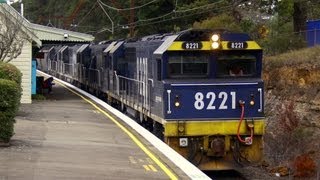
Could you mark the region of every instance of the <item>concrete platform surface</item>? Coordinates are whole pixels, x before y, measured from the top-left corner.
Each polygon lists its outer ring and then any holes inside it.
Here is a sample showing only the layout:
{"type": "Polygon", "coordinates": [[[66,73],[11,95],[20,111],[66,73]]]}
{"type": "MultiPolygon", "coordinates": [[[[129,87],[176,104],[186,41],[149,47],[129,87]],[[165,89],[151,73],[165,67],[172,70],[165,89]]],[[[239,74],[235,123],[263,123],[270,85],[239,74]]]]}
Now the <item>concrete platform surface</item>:
{"type": "MultiPolygon", "coordinates": [[[[113,180],[122,179],[170,179],[170,177],[135,144],[119,127],[91,105],[79,97],[73,94],[61,86],[56,85],[53,90],[53,94],[47,95],[47,99],[35,101],[31,104],[22,104],[16,120],[15,129],[15,134],[11,141],[11,147],[0,147],[0,180],[37,180],[90,179],[98,180],[101,179],[109,179],[113,180]]],[[[166,166],[176,175],[178,179],[190,179],[177,169],[171,166],[170,162],[165,162],[166,166]]],[[[147,148],[155,150],[152,146],[147,148]]]]}

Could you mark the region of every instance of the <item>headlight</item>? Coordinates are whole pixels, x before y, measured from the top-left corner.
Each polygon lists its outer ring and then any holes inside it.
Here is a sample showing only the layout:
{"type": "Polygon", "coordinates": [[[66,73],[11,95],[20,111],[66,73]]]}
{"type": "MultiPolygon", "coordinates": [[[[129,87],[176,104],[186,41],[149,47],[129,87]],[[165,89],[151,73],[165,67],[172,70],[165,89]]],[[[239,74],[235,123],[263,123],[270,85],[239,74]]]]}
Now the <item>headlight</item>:
{"type": "Polygon", "coordinates": [[[180,105],[180,103],[178,102],[176,102],[174,103],[175,107],[179,107],[180,105]]]}
{"type": "Polygon", "coordinates": [[[249,95],[251,96],[251,99],[249,103],[251,106],[254,106],[255,103],[254,98],[254,94],[249,95]]]}
{"type": "Polygon", "coordinates": [[[218,41],[220,37],[218,36],[220,35],[215,34],[213,36],[212,34],[211,40],[214,41],[218,41]]]}
{"type": "Polygon", "coordinates": [[[211,45],[213,49],[215,49],[219,48],[220,44],[217,42],[213,42],[212,45],[211,45]]]}
{"type": "Polygon", "coordinates": [[[179,95],[176,95],[175,98],[174,102],[174,106],[178,108],[179,106],[180,108],[181,103],[180,105],[180,101],[179,98],[180,100],[179,95]]]}

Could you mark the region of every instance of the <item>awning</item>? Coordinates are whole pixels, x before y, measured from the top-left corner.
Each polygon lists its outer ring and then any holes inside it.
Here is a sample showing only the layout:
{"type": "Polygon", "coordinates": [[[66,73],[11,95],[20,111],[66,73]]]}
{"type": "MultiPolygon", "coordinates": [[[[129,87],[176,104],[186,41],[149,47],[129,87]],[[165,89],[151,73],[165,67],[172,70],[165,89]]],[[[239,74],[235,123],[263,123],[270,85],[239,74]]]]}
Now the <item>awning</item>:
{"type": "Polygon", "coordinates": [[[30,27],[36,35],[41,41],[53,41],[72,42],[90,42],[94,40],[94,36],[88,34],[71,31],[62,29],[55,28],[53,27],[45,26],[37,24],[30,23],[30,27]]]}

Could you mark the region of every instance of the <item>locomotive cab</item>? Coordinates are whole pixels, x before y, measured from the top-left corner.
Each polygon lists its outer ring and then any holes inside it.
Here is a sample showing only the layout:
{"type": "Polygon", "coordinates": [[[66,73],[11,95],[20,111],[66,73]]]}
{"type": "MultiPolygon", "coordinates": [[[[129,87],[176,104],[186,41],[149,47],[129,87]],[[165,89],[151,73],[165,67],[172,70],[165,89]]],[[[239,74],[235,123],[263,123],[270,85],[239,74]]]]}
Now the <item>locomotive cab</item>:
{"type": "Polygon", "coordinates": [[[245,34],[238,34],[222,31],[201,31],[192,30],[183,33],[164,43],[167,47],[160,47],[155,53],[161,61],[161,69],[157,68],[162,80],[157,82],[163,85],[162,97],[155,96],[155,104],[162,105],[164,136],[165,141],[178,152],[197,165],[201,169],[205,170],[220,169],[232,169],[243,162],[258,162],[262,157],[262,136],[264,131],[263,82],[261,78],[262,60],[262,49],[245,34]]]}

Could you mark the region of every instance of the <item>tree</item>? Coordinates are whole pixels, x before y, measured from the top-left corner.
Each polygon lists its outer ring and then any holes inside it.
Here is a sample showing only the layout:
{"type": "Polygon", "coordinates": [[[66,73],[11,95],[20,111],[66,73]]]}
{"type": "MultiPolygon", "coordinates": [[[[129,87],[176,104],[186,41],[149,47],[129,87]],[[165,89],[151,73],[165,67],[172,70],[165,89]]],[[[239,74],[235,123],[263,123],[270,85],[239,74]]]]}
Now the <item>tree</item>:
{"type": "Polygon", "coordinates": [[[307,6],[304,4],[307,2],[298,1],[296,2],[294,2],[293,9],[294,9],[293,14],[293,21],[294,27],[293,25],[294,31],[294,32],[298,32],[305,31],[305,26],[307,18],[307,6]]]}
{"type": "Polygon", "coordinates": [[[195,22],[193,26],[194,28],[199,29],[224,29],[232,31],[241,31],[240,26],[237,22],[235,18],[233,16],[226,14],[222,14],[217,16],[209,18],[200,22],[195,22]]]}
{"type": "Polygon", "coordinates": [[[8,5],[0,5],[0,61],[4,62],[8,62],[17,57],[21,54],[22,48],[25,41],[30,41],[30,37],[23,31],[23,18],[10,12],[9,10],[4,7],[8,5]]]}

